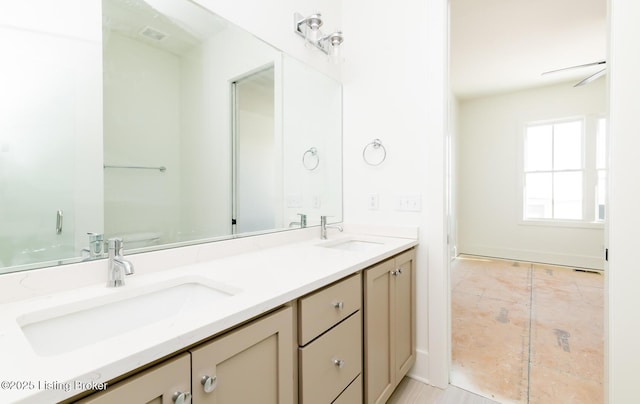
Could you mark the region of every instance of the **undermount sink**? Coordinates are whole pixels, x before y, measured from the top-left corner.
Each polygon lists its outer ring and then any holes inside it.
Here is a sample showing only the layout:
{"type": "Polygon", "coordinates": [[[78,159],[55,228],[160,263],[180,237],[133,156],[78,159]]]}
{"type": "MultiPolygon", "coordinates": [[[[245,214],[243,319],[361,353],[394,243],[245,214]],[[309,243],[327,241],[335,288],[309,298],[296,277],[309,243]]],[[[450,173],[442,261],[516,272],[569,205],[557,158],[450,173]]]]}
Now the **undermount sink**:
{"type": "Polygon", "coordinates": [[[200,308],[210,307],[214,304],[232,296],[240,291],[225,285],[213,285],[193,280],[186,279],[181,282],[173,282],[131,297],[130,292],[120,299],[107,301],[111,297],[105,296],[26,314],[17,319],[24,334],[36,353],[41,356],[47,356],[65,353],[96,342],[165,320],[177,320],[188,312],[200,308]]]}
{"type": "Polygon", "coordinates": [[[352,239],[345,240],[339,240],[335,242],[329,242],[320,245],[326,248],[338,249],[342,250],[353,251],[358,251],[360,252],[373,250],[383,245],[383,243],[362,240],[352,239]]]}

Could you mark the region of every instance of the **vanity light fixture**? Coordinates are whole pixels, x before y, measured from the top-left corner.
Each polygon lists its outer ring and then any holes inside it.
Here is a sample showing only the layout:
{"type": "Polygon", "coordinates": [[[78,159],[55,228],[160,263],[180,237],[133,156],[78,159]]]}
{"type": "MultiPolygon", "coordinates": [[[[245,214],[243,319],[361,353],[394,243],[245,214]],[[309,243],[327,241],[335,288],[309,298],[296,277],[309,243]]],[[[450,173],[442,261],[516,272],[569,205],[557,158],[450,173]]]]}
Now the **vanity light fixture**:
{"type": "Polygon", "coordinates": [[[313,46],[327,54],[332,61],[336,63],[341,62],[340,51],[340,46],[344,40],[342,32],[338,30],[327,35],[323,34],[320,28],[323,24],[321,13],[315,13],[305,17],[298,13],[294,13],[294,32],[305,39],[305,44],[313,46]]]}

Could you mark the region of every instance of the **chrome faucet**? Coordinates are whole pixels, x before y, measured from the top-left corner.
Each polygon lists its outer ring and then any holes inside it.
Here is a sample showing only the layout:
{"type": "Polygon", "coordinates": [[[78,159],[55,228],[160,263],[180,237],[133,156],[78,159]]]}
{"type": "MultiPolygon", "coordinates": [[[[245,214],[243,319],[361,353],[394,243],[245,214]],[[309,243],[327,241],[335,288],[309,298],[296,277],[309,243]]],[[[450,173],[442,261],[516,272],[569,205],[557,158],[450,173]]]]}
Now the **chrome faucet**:
{"type": "Polygon", "coordinates": [[[108,276],[107,287],[119,287],[124,286],[124,279],[125,275],[130,275],[134,273],[134,265],[129,261],[124,259],[123,254],[123,240],[120,238],[113,238],[108,240],[108,276]]]}
{"type": "Polygon", "coordinates": [[[326,238],[327,240],[327,228],[335,228],[339,230],[340,232],[344,231],[342,227],[338,225],[327,225],[327,216],[321,216],[321,239],[325,240],[326,238]]]}
{"type": "Polygon", "coordinates": [[[300,227],[301,228],[306,228],[307,226],[307,215],[305,214],[298,213],[298,214],[300,217],[300,221],[298,222],[291,222],[289,223],[289,227],[291,227],[295,225],[300,227]]]}
{"type": "Polygon", "coordinates": [[[86,234],[89,236],[89,247],[81,250],[83,257],[84,257],[85,252],[88,256],[84,260],[99,258],[103,256],[104,248],[103,234],[90,232],[86,234]]]}

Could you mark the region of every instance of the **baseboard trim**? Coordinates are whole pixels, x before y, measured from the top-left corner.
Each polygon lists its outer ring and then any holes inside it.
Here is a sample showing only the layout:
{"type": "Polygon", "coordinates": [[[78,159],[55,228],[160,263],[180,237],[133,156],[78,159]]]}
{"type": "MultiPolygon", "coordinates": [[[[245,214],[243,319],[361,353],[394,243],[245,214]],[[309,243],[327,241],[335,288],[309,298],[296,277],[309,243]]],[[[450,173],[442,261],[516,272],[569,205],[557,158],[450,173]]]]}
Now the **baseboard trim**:
{"type": "Polygon", "coordinates": [[[416,360],[414,365],[409,371],[407,375],[408,377],[426,384],[431,384],[429,381],[429,371],[428,352],[417,348],[416,353],[416,360]]]}
{"type": "Polygon", "coordinates": [[[496,248],[485,246],[473,245],[471,246],[465,246],[458,248],[458,253],[488,257],[541,263],[545,264],[566,266],[591,269],[600,271],[604,270],[604,257],[587,256],[571,254],[563,254],[543,251],[496,248]]]}

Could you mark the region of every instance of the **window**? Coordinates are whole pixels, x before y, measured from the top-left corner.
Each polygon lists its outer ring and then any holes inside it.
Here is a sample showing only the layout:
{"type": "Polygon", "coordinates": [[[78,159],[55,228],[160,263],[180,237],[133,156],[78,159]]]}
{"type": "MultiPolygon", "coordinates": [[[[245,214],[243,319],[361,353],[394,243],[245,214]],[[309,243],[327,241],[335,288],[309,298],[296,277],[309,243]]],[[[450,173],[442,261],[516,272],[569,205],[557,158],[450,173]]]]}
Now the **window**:
{"type": "Polygon", "coordinates": [[[583,179],[584,175],[583,162],[583,120],[578,120],[551,124],[527,126],[525,134],[525,204],[524,219],[564,219],[581,220],[583,216],[583,179]]]}
{"type": "Polygon", "coordinates": [[[605,211],[607,166],[606,161],[606,118],[588,118],[582,119],[565,120],[541,124],[526,124],[524,136],[523,219],[527,221],[582,222],[600,222],[604,220],[605,211]]]}

